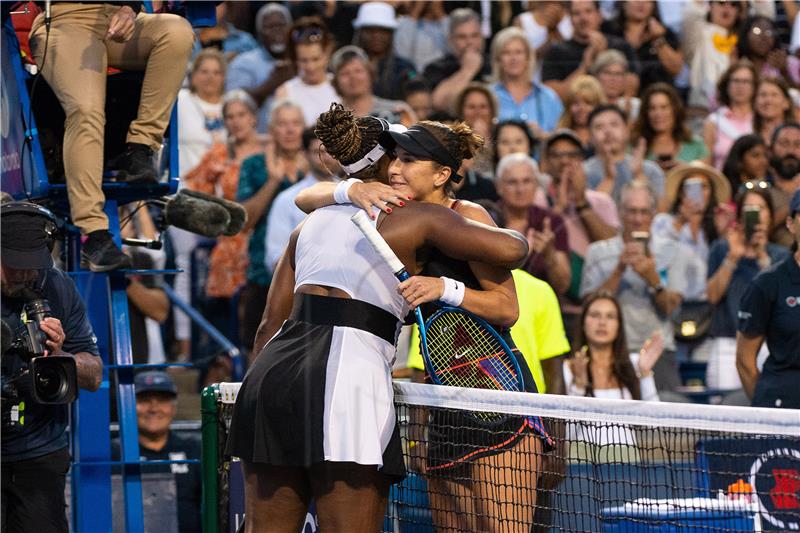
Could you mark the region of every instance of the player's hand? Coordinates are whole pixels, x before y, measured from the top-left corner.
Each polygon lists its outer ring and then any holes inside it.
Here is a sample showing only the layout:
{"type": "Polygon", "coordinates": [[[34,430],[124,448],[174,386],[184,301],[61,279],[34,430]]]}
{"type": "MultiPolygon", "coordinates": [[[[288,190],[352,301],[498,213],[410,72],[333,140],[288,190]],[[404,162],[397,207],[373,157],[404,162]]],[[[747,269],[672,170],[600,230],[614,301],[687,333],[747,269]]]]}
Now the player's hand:
{"type": "Polygon", "coordinates": [[[126,42],[132,37],[135,26],[136,13],[128,6],[122,6],[112,17],[107,31],[106,38],[118,42],[126,42]]]}
{"type": "Polygon", "coordinates": [[[45,355],[56,354],[62,351],[63,344],[65,340],[65,334],[61,322],[57,318],[51,317],[45,317],[40,323],[40,328],[47,336],[46,346],[48,347],[47,354],[45,355]]]}
{"type": "Polygon", "coordinates": [[[441,278],[424,276],[413,276],[398,285],[397,291],[409,304],[413,308],[425,303],[439,300],[444,293],[444,282],[441,278]]]}
{"type": "Polygon", "coordinates": [[[403,197],[399,192],[388,185],[376,182],[364,183],[354,182],[347,192],[351,203],[361,208],[365,211],[372,217],[373,207],[376,207],[388,214],[392,212],[393,206],[399,207],[403,207],[407,201],[412,199],[409,197],[403,197]]]}

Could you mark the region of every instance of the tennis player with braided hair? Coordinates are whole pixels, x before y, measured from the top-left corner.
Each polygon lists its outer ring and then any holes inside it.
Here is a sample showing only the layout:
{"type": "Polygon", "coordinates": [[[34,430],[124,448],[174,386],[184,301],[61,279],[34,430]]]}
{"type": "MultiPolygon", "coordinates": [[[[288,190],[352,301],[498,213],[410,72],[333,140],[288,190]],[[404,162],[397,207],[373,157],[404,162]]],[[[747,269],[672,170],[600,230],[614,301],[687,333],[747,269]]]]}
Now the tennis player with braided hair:
{"type": "MultiPolygon", "coordinates": [[[[443,530],[474,531],[529,531],[535,510],[537,474],[541,468],[542,452],[552,444],[539,417],[509,417],[499,424],[477,422],[474,418],[436,411],[429,427],[427,443],[414,447],[414,455],[424,460],[434,525],[443,530]]],[[[395,196],[414,199],[448,208],[467,219],[494,226],[492,218],[482,207],[471,202],[454,200],[452,186],[462,178],[457,172],[462,160],[471,158],[483,146],[483,139],[462,122],[451,126],[436,122],[423,121],[404,131],[389,131],[384,135],[394,141],[396,158],[388,168],[389,178],[394,194],[371,184],[353,185],[349,193],[369,210],[373,204],[391,212],[391,203],[402,204],[395,196]]],[[[455,259],[433,248],[426,258],[421,274],[401,283],[398,289],[411,306],[423,305],[423,316],[430,316],[436,308],[424,304],[439,300],[461,307],[483,318],[495,326],[512,349],[517,350],[508,330],[518,318],[518,304],[513,280],[509,271],[479,262],[467,262],[455,259]],[[459,293],[454,301],[444,290],[448,280],[458,282],[459,293]]],[[[331,184],[320,184],[305,190],[296,203],[305,209],[333,203],[331,184]]],[[[517,359],[525,377],[526,391],[536,392],[535,384],[521,354],[517,359]]],[[[416,355],[421,367],[421,355],[416,355]]]]}
{"type": "MultiPolygon", "coordinates": [[[[300,531],[311,497],[315,499],[320,528],[324,531],[371,532],[378,531],[385,511],[389,486],[405,474],[392,397],[391,370],[398,330],[409,306],[397,290],[397,279],[350,219],[360,208],[350,205],[337,205],[316,210],[294,232],[276,270],[256,344],[263,347],[242,383],[234,410],[226,452],[241,459],[245,478],[246,532],[292,532],[300,531]]],[[[442,207],[415,202],[389,216],[377,215],[375,221],[379,232],[411,273],[416,273],[419,251],[434,247],[463,260],[481,259],[509,269],[521,264],[527,254],[527,241],[518,233],[472,223],[442,207]]],[[[368,117],[355,119],[338,105],[319,117],[317,136],[327,140],[328,131],[340,139],[348,135],[351,144],[327,148],[346,167],[367,177],[381,177],[380,155],[373,151],[386,124],[368,117]]]]}

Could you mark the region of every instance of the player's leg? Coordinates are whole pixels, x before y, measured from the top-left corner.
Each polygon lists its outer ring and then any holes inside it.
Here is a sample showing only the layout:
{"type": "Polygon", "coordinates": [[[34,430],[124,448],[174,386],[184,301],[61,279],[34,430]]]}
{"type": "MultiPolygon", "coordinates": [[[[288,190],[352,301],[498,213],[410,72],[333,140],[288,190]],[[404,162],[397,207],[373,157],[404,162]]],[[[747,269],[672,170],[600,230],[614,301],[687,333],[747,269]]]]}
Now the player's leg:
{"type": "Polygon", "coordinates": [[[307,512],[311,495],[311,491],[306,470],[298,467],[281,467],[254,463],[243,461],[242,464],[245,481],[245,533],[296,533],[301,531],[307,512]]]}
{"type": "Polygon", "coordinates": [[[373,533],[380,531],[386,510],[391,478],[378,470],[376,466],[362,465],[349,462],[326,462],[310,467],[311,485],[315,501],[320,530],[329,533],[373,533]]]}

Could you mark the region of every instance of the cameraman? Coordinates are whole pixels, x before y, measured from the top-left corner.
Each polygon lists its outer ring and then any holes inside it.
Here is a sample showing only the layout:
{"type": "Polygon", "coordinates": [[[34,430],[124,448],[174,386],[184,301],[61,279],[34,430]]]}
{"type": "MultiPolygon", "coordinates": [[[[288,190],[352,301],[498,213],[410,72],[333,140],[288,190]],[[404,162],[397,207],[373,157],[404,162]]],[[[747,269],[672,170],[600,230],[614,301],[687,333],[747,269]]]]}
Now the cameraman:
{"type": "MultiPolygon", "coordinates": [[[[2,320],[10,328],[12,340],[21,333],[21,313],[26,302],[38,298],[48,299],[52,317],[42,319],[38,326],[47,338],[42,355],[66,355],[74,358],[77,369],[78,386],[93,391],[99,388],[102,376],[102,363],[85,307],[72,280],[62,272],[52,267],[51,252],[56,227],[53,216],[47,209],[25,202],[11,202],[0,205],[1,254],[2,274],[0,279],[2,320]]],[[[70,464],[67,435],[68,408],[66,404],[48,405],[33,403],[29,387],[21,386],[15,404],[25,401],[19,412],[25,417],[13,422],[9,414],[11,401],[7,400],[5,386],[3,392],[2,467],[2,508],[0,512],[2,533],[33,531],[39,533],[68,531],[65,509],[65,483],[70,464]]],[[[16,354],[3,353],[2,372],[5,381],[19,371],[26,363],[16,354]]],[[[9,344],[9,340],[3,339],[3,349],[9,344]]]]}

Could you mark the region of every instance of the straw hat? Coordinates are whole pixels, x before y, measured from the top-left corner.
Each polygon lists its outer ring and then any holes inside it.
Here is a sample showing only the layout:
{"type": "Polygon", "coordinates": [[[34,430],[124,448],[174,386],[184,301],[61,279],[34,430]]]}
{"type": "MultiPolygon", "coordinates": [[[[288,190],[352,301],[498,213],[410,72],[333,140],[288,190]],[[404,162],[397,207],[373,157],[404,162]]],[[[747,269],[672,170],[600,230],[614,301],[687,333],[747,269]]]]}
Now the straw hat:
{"type": "Polygon", "coordinates": [[[731,188],[728,179],[719,171],[716,168],[697,160],[689,163],[685,163],[677,166],[667,173],[665,180],[664,199],[665,205],[672,206],[678,193],[678,189],[683,180],[688,176],[698,174],[705,176],[712,182],[717,204],[722,204],[728,202],[731,197],[731,188]]]}

